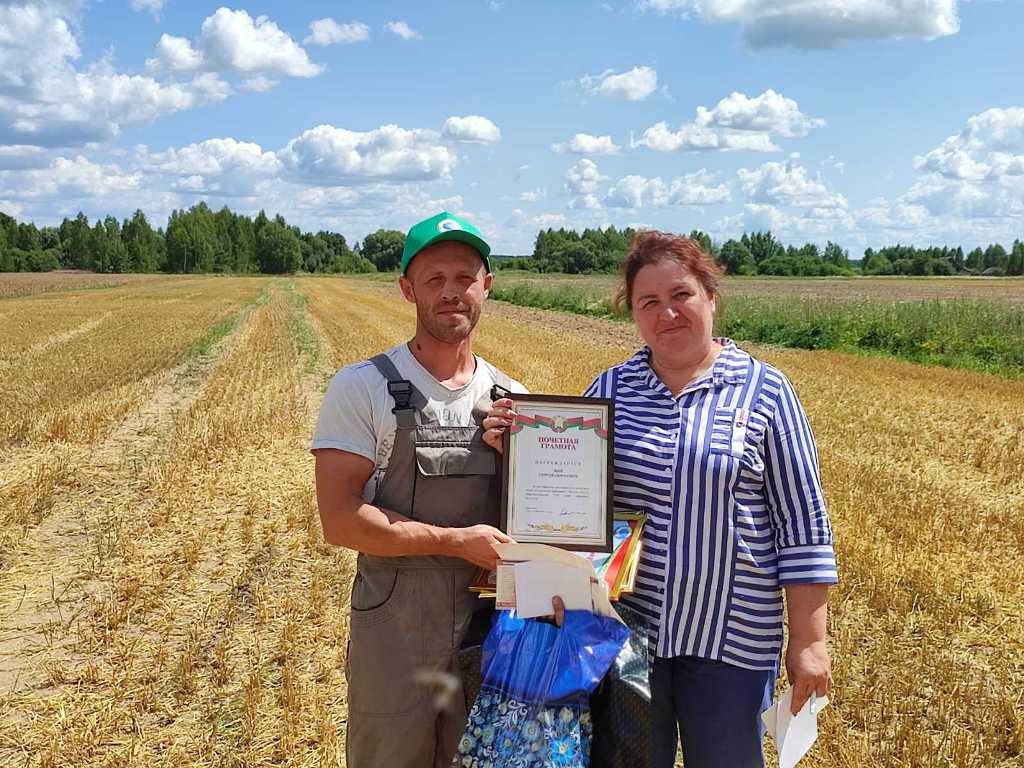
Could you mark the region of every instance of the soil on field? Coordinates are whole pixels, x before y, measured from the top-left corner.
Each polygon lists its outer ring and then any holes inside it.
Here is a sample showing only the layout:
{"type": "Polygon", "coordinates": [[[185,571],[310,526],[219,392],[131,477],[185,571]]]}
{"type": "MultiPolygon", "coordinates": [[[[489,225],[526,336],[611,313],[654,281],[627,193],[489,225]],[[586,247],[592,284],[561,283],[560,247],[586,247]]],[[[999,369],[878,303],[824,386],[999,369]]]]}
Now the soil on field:
{"type": "MultiPolygon", "coordinates": [[[[1017,304],[1024,304],[1024,278],[964,278],[954,277],[932,278],[873,277],[853,278],[795,278],[727,277],[722,282],[722,295],[727,302],[730,296],[749,298],[792,298],[804,300],[836,300],[849,301],[866,300],[902,302],[967,300],[1017,304]]],[[[505,274],[498,272],[495,278],[498,284],[506,287],[517,284],[535,285],[542,288],[563,286],[598,295],[611,295],[617,285],[618,277],[611,275],[590,275],[582,276],[517,273],[505,274]]]]}

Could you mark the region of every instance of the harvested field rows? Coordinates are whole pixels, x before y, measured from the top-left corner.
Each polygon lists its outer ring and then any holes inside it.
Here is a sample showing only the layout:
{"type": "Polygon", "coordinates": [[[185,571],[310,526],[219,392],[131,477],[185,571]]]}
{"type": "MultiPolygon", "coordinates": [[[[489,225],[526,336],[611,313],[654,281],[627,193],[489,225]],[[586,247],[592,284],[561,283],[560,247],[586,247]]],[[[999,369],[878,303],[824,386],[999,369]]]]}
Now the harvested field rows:
{"type": "Polygon", "coordinates": [[[161,280],[173,280],[178,278],[167,275],[135,274],[98,274],[89,272],[57,271],[56,272],[40,273],[21,272],[0,274],[0,299],[50,292],[66,292],[70,290],[98,289],[107,288],[128,284],[145,283],[151,284],[161,280]]]}
{"type": "MultiPolygon", "coordinates": [[[[249,282],[249,293],[234,298],[236,308],[265,288],[262,300],[193,359],[190,373],[157,384],[96,430],[74,419],[64,441],[37,427],[23,432],[35,442],[6,455],[3,481],[17,477],[17,508],[48,510],[0,563],[0,765],[344,765],[344,659],[352,555],[321,544],[307,443],[324,385],[332,370],[409,338],[415,313],[394,288],[359,280],[312,279],[249,282]]],[[[757,349],[794,379],[815,428],[837,535],[842,583],[833,591],[831,629],[837,687],[810,764],[826,766],[1024,766],[1024,590],[1017,579],[1024,531],[1024,382],[834,353],[757,349]]],[[[580,393],[596,372],[634,352],[636,339],[627,325],[494,304],[482,320],[476,350],[536,391],[580,393]]],[[[225,279],[188,279],[193,303],[208,305],[206,318],[224,317],[225,279]]],[[[107,318],[38,356],[99,338],[107,318]]],[[[178,288],[140,285],[111,290],[174,296],[178,288]]],[[[40,390],[39,402],[73,404],[76,390],[53,394],[40,390]]],[[[90,291],[97,317],[116,308],[101,306],[103,291],[90,291]]],[[[10,514],[13,497],[0,495],[0,515],[10,514]]],[[[80,327],[85,314],[49,336],[80,327]]],[[[139,382],[152,377],[142,365],[133,374],[139,382]]],[[[132,347],[122,348],[126,367],[132,365],[132,347]]]]}
{"type": "Polygon", "coordinates": [[[247,279],[232,279],[221,281],[180,281],[171,285],[151,284],[140,290],[97,292],[94,298],[71,295],[31,297],[4,302],[0,327],[0,339],[29,339],[31,347],[0,351],[6,366],[0,375],[6,397],[0,405],[0,445],[55,441],[91,441],[141,401],[147,392],[140,386],[149,376],[179,363],[192,345],[201,341],[215,323],[224,320],[257,295],[261,282],[247,279]],[[49,318],[65,316],[64,307],[70,307],[73,320],[67,328],[48,328],[38,333],[30,323],[33,317],[49,318]],[[76,308],[89,307],[89,312],[78,313],[76,308]]]}

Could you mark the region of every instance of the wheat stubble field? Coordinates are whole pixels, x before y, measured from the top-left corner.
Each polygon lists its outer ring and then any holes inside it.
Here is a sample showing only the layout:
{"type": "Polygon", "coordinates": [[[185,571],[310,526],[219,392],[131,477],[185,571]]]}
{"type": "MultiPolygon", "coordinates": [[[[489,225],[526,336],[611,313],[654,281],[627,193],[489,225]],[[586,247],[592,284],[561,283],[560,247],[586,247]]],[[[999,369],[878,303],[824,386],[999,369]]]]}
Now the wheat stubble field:
{"type": "MultiPolygon", "coordinates": [[[[409,337],[414,315],[392,285],[339,278],[193,278],[138,280],[113,287],[58,286],[0,301],[0,766],[344,765],[346,606],[353,559],[321,542],[307,443],[323,390],[332,371],[409,337]]],[[[755,348],[793,378],[815,428],[836,532],[842,583],[832,593],[831,631],[836,689],[808,766],[1024,766],[1024,381],[851,355],[755,348]]],[[[536,391],[580,393],[596,372],[632,353],[638,343],[628,325],[493,303],[481,324],[476,350],[536,391]]]]}

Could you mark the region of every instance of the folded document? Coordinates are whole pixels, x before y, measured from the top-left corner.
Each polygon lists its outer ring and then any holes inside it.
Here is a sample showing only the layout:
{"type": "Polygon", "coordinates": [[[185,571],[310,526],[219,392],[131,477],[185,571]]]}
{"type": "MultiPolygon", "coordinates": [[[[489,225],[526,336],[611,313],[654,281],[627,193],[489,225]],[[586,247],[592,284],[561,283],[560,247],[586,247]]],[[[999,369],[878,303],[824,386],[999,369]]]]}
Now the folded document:
{"type": "Polygon", "coordinates": [[[793,768],[806,753],[817,739],[817,715],[828,703],[828,697],[818,697],[814,694],[810,696],[796,716],[791,714],[791,707],[793,690],[790,686],[778,701],[762,714],[762,718],[769,733],[775,741],[779,757],[779,768],[793,768]]]}

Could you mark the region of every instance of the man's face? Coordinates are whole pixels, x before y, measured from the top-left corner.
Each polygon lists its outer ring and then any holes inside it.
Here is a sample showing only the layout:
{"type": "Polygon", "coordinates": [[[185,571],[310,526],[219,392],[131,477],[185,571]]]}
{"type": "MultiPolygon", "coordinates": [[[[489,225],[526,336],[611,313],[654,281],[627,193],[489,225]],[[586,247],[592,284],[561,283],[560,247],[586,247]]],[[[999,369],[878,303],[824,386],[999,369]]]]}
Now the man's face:
{"type": "Polygon", "coordinates": [[[462,341],[470,335],[478,322],[483,304],[489,293],[493,277],[486,270],[482,259],[476,250],[467,244],[455,241],[444,241],[430,246],[416,255],[410,264],[406,274],[400,278],[400,287],[406,299],[416,305],[418,322],[429,334],[442,343],[454,344],[462,341]]]}

